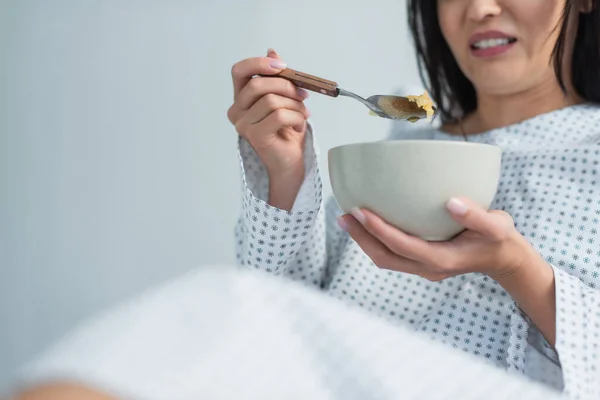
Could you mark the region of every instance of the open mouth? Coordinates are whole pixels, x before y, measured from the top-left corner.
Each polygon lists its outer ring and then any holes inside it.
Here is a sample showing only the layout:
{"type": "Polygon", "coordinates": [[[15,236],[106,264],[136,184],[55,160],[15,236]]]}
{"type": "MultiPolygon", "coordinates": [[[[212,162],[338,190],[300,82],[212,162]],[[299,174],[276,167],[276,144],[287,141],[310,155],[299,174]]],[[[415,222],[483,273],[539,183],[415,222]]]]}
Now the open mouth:
{"type": "Polygon", "coordinates": [[[484,50],[501,47],[505,47],[513,44],[518,40],[515,38],[496,38],[492,39],[488,39],[480,40],[470,45],[472,50],[484,50]]]}

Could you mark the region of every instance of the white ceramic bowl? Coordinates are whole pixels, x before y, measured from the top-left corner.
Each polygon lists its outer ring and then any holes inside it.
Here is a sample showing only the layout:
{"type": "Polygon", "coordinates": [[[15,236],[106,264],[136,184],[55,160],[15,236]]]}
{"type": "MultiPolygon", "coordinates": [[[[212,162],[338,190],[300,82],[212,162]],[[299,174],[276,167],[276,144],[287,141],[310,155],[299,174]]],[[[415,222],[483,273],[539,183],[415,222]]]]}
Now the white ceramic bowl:
{"type": "Polygon", "coordinates": [[[399,140],[351,144],[333,148],[328,152],[329,172],[334,196],[341,209],[347,213],[354,207],[365,208],[374,212],[393,225],[405,232],[429,241],[442,241],[451,239],[464,229],[450,217],[445,207],[446,202],[453,196],[466,196],[488,210],[498,190],[502,150],[496,146],[469,142],[430,140],[399,140]]]}

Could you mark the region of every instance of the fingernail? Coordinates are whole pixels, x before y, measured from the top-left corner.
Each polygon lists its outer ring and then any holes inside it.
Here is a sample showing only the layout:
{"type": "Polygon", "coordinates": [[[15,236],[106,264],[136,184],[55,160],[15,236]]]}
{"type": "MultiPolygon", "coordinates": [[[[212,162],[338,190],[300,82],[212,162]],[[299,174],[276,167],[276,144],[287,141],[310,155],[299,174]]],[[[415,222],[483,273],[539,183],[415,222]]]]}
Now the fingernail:
{"type": "Polygon", "coordinates": [[[275,59],[270,61],[270,66],[275,69],[285,69],[287,65],[286,63],[280,60],[275,59]]]}
{"type": "Polygon", "coordinates": [[[343,218],[343,216],[339,216],[338,218],[337,216],[337,222],[340,228],[346,232],[348,232],[349,228],[348,225],[343,218]]]}
{"type": "Polygon", "coordinates": [[[308,98],[309,96],[309,94],[307,90],[301,88],[297,88],[297,91],[298,95],[304,99],[308,98]]]}
{"type": "Polygon", "coordinates": [[[365,224],[366,222],[366,216],[360,209],[355,207],[351,211],[351,215],[356,219],[362,224],[365,224]]]}
{"type": "Polygon", "coordinates": [[[306,118],[308,118],[313,114],[309,111],[311,110],[306,109],[306,118]]]}
{"type": "Polygon", "coordinates": [[[456,198],[452,198],[447,202],[446,206],[448,210],[454,214],[459,216],[463,216],[468,212],[468,208],[463,202],[456,198]]]}
{"type": "Polygon", "coordinates": [[[267,52],[267,56],[268,55],[272,53],[276,55],[278,54],[275,49],[271,48],[269,48],[267,52]]]}

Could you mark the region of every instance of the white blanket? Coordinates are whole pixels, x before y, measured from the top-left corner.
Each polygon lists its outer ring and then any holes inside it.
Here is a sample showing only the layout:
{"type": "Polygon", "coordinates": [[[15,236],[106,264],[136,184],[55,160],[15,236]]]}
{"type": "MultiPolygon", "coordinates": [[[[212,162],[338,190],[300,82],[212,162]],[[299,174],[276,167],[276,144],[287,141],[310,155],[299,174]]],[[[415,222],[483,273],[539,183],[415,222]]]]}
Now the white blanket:
{"type": "Polygon", "coordinates": [[[232,271],[230,267],[214,267],[194,272],[140,297],[88,322],[22,371],[20,385],[31,385],[55,379],[66,379],[96,387],[119,398],[147,400],[248,399],[362,399],[488,399],[555,399],[557,395],[545,388],[484,364],[480,360],[428,340],[359,310],[349,308],[337,300],[322,293],[257,272],[232,271]]]}

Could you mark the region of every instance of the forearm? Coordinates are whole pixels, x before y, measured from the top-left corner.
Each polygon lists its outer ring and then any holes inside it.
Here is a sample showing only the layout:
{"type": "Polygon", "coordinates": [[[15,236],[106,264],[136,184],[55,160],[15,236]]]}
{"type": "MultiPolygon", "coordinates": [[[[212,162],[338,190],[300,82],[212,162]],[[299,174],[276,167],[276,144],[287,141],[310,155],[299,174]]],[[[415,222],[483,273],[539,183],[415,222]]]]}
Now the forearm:
{"type": "Polygon", "coordinates": [[[556,311],[555,280],[554,273],[551,266],[531,247],[527,263],[510,275],[496,279],[518,304],[522,310],[526,313],[549,343],[551,346],[555,346],[556,334],[556,311]]]}

